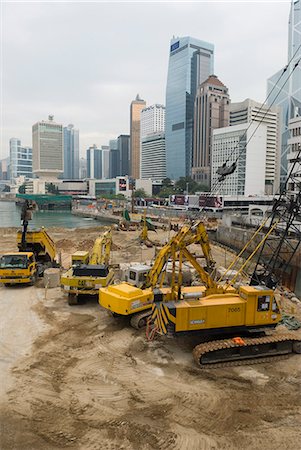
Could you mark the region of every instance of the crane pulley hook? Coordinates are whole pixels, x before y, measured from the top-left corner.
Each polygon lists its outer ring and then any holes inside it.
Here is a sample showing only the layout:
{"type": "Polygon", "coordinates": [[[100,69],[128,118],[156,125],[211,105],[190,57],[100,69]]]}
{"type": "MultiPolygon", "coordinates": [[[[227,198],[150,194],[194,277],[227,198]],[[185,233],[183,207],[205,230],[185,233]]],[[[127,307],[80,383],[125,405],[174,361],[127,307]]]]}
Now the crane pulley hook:
{"type": "Polygon", "coordinates": [[[220,175],[218,179],[219,182],[223,181],[226,177],[227,176],[231,174],[236,170],[237,164],[236,162],[232,163],[228,168],[226,161],[224,164],[217,169],[216,173],[219,175],[220,175]]]}

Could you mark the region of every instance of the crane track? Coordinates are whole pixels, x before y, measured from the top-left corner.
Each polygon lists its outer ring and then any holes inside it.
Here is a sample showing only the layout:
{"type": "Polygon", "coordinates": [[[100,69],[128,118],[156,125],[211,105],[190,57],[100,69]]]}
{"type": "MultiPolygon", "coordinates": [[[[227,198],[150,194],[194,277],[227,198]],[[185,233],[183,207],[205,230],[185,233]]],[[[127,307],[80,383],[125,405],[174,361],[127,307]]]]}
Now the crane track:
{"type": "Polygon", "coordinates": [[[146,310],[148,311],[143,311],[139,313],[134,314],[131,318],[130,321],[130,325],[134,328],[138,330],[145,327],[146,325],[147,319],[150,315],[151,317],[152,310],[150,309],[146,310]]]}
{"type": "MultiPolygon", "coordinates": [[[[250,358],[246,357],[240,359],[228,360],[213,362],[208,362],[202,363],[201,361],[204,356],[217,351],[225,350],[234,348],[245,347],[243,348],[249,347],[251,351],[253,346],[259,346],[265,344],[270,344],[286,342],[290,341],[300,343],[300,338],[292,334],[286,334],[280,335],[273,336],[267,336],[259,338],[243,338],[244,343],[243,345],[235,343],[232,339],[219,340],[200,344],[195,347],[193,351],[193,356],[195,361],[199,368],[203,369],[212,368],[219,368],[235,366],[239,366],[245,364],[256,364],[285,359],[293,352],[288,352],[284,354],[278,353],[280,354],[275,353],[274,355],[270,356],[263,355],[262,357],[254,355],[250,350],[250,358]]],[[[297,350],[296,353],[300,353],[297,350]]]]}

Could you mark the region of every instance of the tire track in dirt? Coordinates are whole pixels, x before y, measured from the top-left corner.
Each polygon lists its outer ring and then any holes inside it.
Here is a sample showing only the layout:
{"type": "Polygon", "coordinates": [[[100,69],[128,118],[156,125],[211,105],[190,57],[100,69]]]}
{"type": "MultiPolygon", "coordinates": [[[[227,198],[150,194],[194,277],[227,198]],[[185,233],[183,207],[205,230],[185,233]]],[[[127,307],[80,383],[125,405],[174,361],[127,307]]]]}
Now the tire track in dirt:
{"type": "Polygon", "coordinates": [[[13,372],[16,382],[8,394],[8,404],[1,411],[6,433],[5,449],[44,449],[68,448],[94,450],[101,448],[111,450],[121,449],[128,450],[178,450],[262,448],[278,448],[286,442],[293,448],[297,448],[298,440],[301,401],[297,388],[301,371],[294,356],[285,362],[265,366],[207,370],[201,371],[194,367],[188,342],[162,339],[151,343],[146,343],[142,334],[127,327],[126,321],[117,321],[95,305],[87,305],[76,308],[69,308],[59,290],[51,290],[46,300],[42,301],[44,291],[40,290],[40,301],[34,309],[47,326],[44,333],[37,338],[30,354],[16,365],[13,372]],[[13,433],[14,427],[23,433],[17,435],[13,433]]]}

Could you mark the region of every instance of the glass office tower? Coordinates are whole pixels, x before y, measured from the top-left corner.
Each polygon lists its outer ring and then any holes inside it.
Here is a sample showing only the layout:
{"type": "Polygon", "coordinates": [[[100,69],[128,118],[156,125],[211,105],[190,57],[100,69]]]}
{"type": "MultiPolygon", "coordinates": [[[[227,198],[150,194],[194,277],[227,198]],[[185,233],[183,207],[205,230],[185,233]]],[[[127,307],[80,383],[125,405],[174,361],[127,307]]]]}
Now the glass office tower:
{"type": "Polygon", "coordinates": [[[171,39],[168,74],[166,92],[166,114],[165,118],[166,122],[165,128],[166,150],[166,162],[167,176],[172,179],[177,179],[182,176],[191,176],[193,138],[194,102],[198,85],[205,81],[213,71],[213,64],[214,48],[213,44],[189,37],[182,37],[171,39]]]}
{"type": "Polygon", "coordinates": [[[281,150],[280,173],[280,177],[281,183],[285,181],[287,174],[287,156],[289,148],[288,141],[290,136],[289,127],[289,120],[293,118],[301,115],[301,67],[300,62],[293,72],[294,65],[300,60],[301,56],[301,0],[291,1],[291,6],[289,18],[288,41],[288,68],[281,78],[282,69],[267,80],[267,86],[268,104],[280,106],[282,110],[281,137],[281,150]]]}
{"type": "Polygon", "coordinates": [[[11,138],[9,142],[10,146],[10,171],[11,183],[14,184],[16,179],[20,176],[24,176],[27,178],[33,178],[32,167],[32,148],[26,147],[21,147],[21,140],[17,138],[11,138]]]}
{"type": "Polygon", "coordinates": [[[75,129],[72,124],[69,124],[68,127],[64,127],[63,132],[64,130],[64,170],[63,179],[79,179],[79,130],[75,129]]]}

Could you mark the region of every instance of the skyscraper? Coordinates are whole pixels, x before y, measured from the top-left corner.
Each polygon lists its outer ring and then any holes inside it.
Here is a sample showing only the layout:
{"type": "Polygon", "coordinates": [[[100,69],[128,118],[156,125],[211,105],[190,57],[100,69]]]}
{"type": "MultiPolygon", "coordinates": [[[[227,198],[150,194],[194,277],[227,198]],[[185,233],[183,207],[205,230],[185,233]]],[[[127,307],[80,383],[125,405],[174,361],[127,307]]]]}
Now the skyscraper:
{"type": "Polygon", "coordinates": [[[0,160],[0,179],[3,180],[9,180],[10,178],[10,159],[8,156],[7,158],[0,160]]]}
{"type": "Polygon", "coordinates": [[[140,175],[140,117],[142,109],[146,106],[146,102],[139,97],[139,94],[137,94],[136,99],[131,102],[130,111],[130,162],[131,166],[130,169],[132,177],[138,179],[140,175]]]}
{"type": "Polygon", "coordinates": [[[193,137],[194,105],[195,98],[198,86],[208,78],[213,72],[213,62],[214,48],[213,44],[189,37],[182,37],[171,39],[168,73],[166,91],[166,109],[165,128],[167,176],[174,179],[191,174],[192,160],[193,137]]]}
{"type": "Polygon", "coordinates": [[[95,144],[92,146],[88,148],[90,149],[87,149],[87,178],[94,179],[101,179],[102,177],[102,152],[95,144]]]}
{"type": "Polygon", "coordinates": [[[50,114],[47,121],[38,122],[32,126],[32,139],[33,147],[32,151],[33,165],[33,172],[40,178],[56,178],[63,173],[64,167],[63,135],[63,126],[54,122],[53,118],[50,114]]]}
{"type": "Polygon", "coordinates": [[[288,184],[288,188],[291,196],[297,196],[300,191],[300,185],[301,163],[301,159],[299,155],[301,148],[301,116],[289,120],[289,128],[290,136],[288,140],[288,144],[290,148],[288,155],[288,172],[290,175],[290,181],[288,184]]]}
{"type": "Polygon", "coordinates": [[[32,167],[32,148],[28,147],[22,147],[20,139],[14,138],[10,138],[10,171],[11,183],[14,183],[16,178],[20,176],[24,176],[28,178],[33,178],[32,167]]]}
{"type": "Polygon", "coordinates": [[[86,158],[81,157],[79,163],[79,175],[80,179],[86,179],[87,177],[87,162],[86,158]]]}
{"type": "Polygon", "coordinates": [[[110,174],[110,178],[115,178],[120,175],[120,152],[118,148],[118,140],[116,139],[114,140],[110,140],[109,143],[110,154],[109,159],[110,174]]]}
{"type": "MultiPolygon", "coordinates": [[[[129,160],[130,152],[130,136],[128,135],[119,135],[117,141],[118,139],[118,148],[120,156],[120,175],[122,176],[129,175],[130,173],[130,158],[129,160]]],[[[139,143],[139,150],[140,148],[140,141],[139,143]]]]}
{"type": "Polygon", "coordinates": [[[63,128],[64,134],[64,172],[63,179],[79,179],[79,131],[71,124],[67,125],[69,126],[63,128]]]}
{"type": "Polygon", "coordinates": [[[161,180],[166,178],[166,163],[165,140],[165,134],[157,132],[157,133],[148,134],[146,137],[142,138],[141,145],[141,173],[140,178],[145,179],[161,180]]]}
{"type": "Polygon", "coordinates": [[[198,88],[195,100],[194,111],[194,139],[193,152],[192,177],[199,182],[210,187],[211,159],[212,135],[212,131],[217,128],[226,127],[229,125],[229,108],[230,100],[227,87],[214,75],[210,75],[208,79],[203,82],[198,88]]]}
{"type": "Polygon", "coordinates": [[[110,166],[109,168],[110,162],[110,150],[109,146],[102,145],[101,147],[102,155],[102,178],[109,178],[110,176],[110,166]]]}
{"type": "Polygon", "coordinates": [[[165,131],[165,106],[159,104],[155,104],[145,108],[141,110],[141,127],[140,138],[141,140],[151,134],[156,133],[160,133],[165,131]]]}
{"type": "Polygon", "coordinates": [[[230,126],[247,123],[261,123],[267,125],[267,135],[265,155],[265,194],[271,195],[277,193],[279,186],[279,166],[280,144],[280,119],[281,115],[280,108],[275,106],[271,107],[270,108],[255,101],[247,98],[245,101],[231,104],[230,107],[230,126]]]}
{"type": "Polygon", "coordinates": [[[289,18],[288,41],[288,66],[286,71],[282,77],[283,68],[268,79],[267,84],[268,105],[278,105],[282,108],[281,145],[280,177],[282,182],[285,180],[287,173],[287,154],[289,149],[288,140],[290,136],[289,129],[289,120],[293,118],[301,115],[301,69],[300,62],[293,72],[296,63],[301,59],[301,0],[292,0],[289,18]]]}

